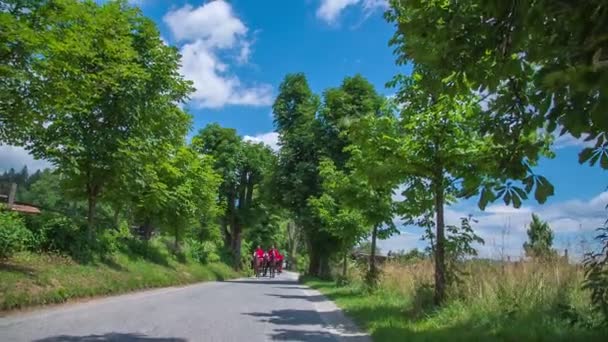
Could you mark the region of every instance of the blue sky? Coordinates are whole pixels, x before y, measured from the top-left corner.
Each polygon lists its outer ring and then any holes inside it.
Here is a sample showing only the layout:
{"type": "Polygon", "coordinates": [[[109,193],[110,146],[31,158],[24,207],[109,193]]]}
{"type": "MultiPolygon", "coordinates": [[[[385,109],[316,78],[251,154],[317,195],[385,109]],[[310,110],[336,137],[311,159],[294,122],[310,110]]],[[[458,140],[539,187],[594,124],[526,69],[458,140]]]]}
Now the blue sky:
{"type": "MultiPolygon", "coordinates": [[[[381,94],[390,95],[395,91],[384,86],[397,72],[408,73],[408,68],[395,66],[391,48],[387,45],[394,29],[382,18],[385,0],[266,0],[262,2],[241,0],[208,2],[202,1],[135,0],[131,2],[157,23],[165,42],[179,48],[183,54],[181,74],[194,82],[197,89],[187,107],[195,119],[193,133],[208,123],[217,122],[225,126],[236,128],[242,136],[276,146],[277,135],[273,131],[271,104],[277,92],[277,87],[286,73],[305,72],[313,91],[319,93],[329,87],[338,86],[344,77],[360,73],[371,81],[381,94]]],[[[608,202],[606,171],[577,164],[577,154],[584,143],[571,137],[560,137],[556,144],[557,157],[552,160],[542,160],[536,171],[551,180],[556,188],[555,195],[543,207],[528,201],[520,211],[505,207],[497,203],[483,213],[476,212],[474,201],[462,202],[448,209],[448,222],[457,224],[458,218],[469,213],[475,213],[479,220],[478,228],[487,243],[482,249],[482,254],[495,255],[497,246],[488,246],[498,239],[511,256],[521,255],[521,244],[525,238],[525,226],[530,220],[530,212],[536,212],[552,224],[556,233],[556,242],[562,247],[568,247],[590,237],[593,229],[601,224],[606,218],[604,207],[608,202]],[[502,244],[502,231],[509,230],[508,241],[502,244]]],[[[34,161],[21,148],[0,145],[0,168],[19,167],[25,163],[33,168],[44,167],[44,161],[34,161]]],[[[421,231],[407,227],[405,233],[380,244],[385,249],[408,249],[414,246],[422,246],[418,239],[421,231]]]]}

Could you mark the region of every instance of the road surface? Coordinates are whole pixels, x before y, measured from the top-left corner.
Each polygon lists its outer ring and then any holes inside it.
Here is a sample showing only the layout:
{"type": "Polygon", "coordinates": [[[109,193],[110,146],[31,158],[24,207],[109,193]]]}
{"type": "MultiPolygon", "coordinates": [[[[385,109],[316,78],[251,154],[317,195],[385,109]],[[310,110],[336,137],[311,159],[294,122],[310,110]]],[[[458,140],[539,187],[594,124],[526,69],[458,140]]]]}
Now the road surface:
{"type": "Polygon", "coordinates": [[[185,287],[160,289],[66,305],[25,313],[15,314],[0,318],[0,342],[34,341],[39,342],[98,342],[105,341],[140,342],[231,341],[244,341],[248,342],[280,340],[295,341],[330,341],[369,342],[369,337],[360,333],[335,305],[317,292],[297,283],[295,273],[284,273],[273,279],[263,278],[197,284],[185,287]]]}

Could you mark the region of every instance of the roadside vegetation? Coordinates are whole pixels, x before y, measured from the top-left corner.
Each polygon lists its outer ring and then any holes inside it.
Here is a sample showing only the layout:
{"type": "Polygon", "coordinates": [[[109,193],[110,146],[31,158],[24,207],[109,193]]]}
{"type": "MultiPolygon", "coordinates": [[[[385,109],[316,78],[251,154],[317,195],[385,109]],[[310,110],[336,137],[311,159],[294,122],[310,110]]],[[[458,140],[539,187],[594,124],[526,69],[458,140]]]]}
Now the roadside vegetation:
{"type": "Polygon", "coordinates": [[[32,306],[60,303],[81,298],[118,294],[136,290],[189,284],[197,282],[223,280],[234,278],[241,275],[224,263],[217,262],[202,263],[190,254],[175,256],[166,245],[172,242],[162,239],[153,239],[148,246],[138,245],[137,242],[121,243],[113,253],[102,256],[97,256],[86,262],[79,262],[67,256],[59,254],[43,254],[28,252],[20,252],[0,265],[0,311],[22,308],[32,306]]]}
{"type": "Polygon", "coordinates": [[[580,287],[585,275],[581,267],[556,260],[543,260],[512,263],[477,260],[468,262],[461,266],[466,275],[458,283],[448,287],[446,303],[439,307],[433,305],[433,264],[429,259],[391,260],[381,267],[382,272],[376,289],[372,291],[366,286],[364,273],[354,266],[350,271],[350,281],[342,287],[335,281],[320,280],[313,278],[302,278],[304,283],[319,290],[333,300],[363,329],[370,333],[374,341],[496,341],[605,341],[608,337],[608,330],[600,328],[603,317],[593,310],[589,292],[580,287]]]}
{"type": "Polygon", "coordinates": [[[555,138],[567,134],[588,142],[580,151],[578,163],[608,170],[608,59],[605,29],[608,25],[606,1],[569,2],[531,1],[433,1],[389,0],[385,18],[396,30],[390,42],[397,66],[411,66],[388,82],[392,96],[384,96],[362,75],[345,76],[341,83],[315,94],[304,73],[287,74],[279,86],[272,109],[279,150],[247,141],[233,129],[210,124],[194,133],[187,103],[193,87],[181,74],[179,50],[164,43],[154,22],[127,1],[57,0],[32,1],[0,0],[0,143],[20,146],[53,168],[29,176],[27,170],[7,170],[3,182],[18,183],[17,199],[42,208],[42,215],[16,215],[8,206],[0,209],[0,265],[4,295],[5,308],[27,305],[26,292],[38,303],[108,291],[177,283],[220,277],[221,261],[240,273],[249,263],[253,246],[277,244],[286,253],[289,266],[317,279],[309,282],[329,294],[379,340],[494,339],[514,340],[595,339],[604,336],[608,325],[608,226],[598,228],[598,238],[580,263],[567,264],[552,250],[553,232],[536,216],[528,230],[529,241],[521,247],[527,258],[520,264],[476,260],[481,237],[476,234],[475,219],[469,216],[449,223],[445,208],[473,197],[481,210],[498,201],[516,208],[528,203],[544,204],[555,192],[554,185],[535,168],[541,158],[553,158],[555,138]],[[377,265],[377,242],[400,232],[395,222],[421,227],[428,247],[417,259],[377,265]],[[68,274],[95,273],[108,274],[98,291],[71,281],[68,274]],[[353,273],[349,260],[352,249],[369,240],[368,260],[353,273]]]}

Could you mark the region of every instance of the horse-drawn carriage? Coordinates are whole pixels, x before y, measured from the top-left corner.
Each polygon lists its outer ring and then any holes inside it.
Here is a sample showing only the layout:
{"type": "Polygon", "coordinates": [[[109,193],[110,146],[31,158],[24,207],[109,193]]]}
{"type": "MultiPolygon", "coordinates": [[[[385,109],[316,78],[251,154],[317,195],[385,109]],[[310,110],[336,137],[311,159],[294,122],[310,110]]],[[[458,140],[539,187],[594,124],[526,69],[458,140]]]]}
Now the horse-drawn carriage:
{"type": "Polygon", "coordinates": [[[264,276],[264,277],[268,275],[270,278],[274,278],[277,273],[282,273],[282,258],[280,254],[277,250],[273,248],[267,252],[259,253],[260,249],[253,253],[251,265],[253,270],[256,277],[264,276]]]}

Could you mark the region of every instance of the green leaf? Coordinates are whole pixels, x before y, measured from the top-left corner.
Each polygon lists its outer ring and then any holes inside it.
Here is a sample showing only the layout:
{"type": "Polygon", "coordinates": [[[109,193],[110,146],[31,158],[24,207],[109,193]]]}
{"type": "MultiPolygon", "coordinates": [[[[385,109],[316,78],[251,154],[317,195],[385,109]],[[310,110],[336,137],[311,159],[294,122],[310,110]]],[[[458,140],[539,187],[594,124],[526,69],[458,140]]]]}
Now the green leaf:
{"type": "Polygon", "coordinates": [[[541,204],[545,203],[548,197],[554,195],[554,188],[553,186],[545,177],[541,176],[537,176],[536,188],[535,193],[535,199],[541,204]]]}
{"type": "Polygon", "coordinates": [[[486,207],[488,203],[493,202],[496,198],[495,194],[494,194],[490,188],[486,186],[482,189],[480,198],[478,204],[480,210],[485,210],[486,207]]]}
{"type": "Polygon", "coordinates": [[[512,197],[511,195],[511,191],[506,191],[504,196],[503,198],[505,205],[509,205],[511,201],[512,197]]]}
{"type": "Polygon", "coordinates": [[[588,148],[584,148],[579,154],[579,163],[582,164],[586,162],[593,156],[594,150],[593,148],[587,147],[588,148]]]}
{"type": "Polygon", "coordinates": [[[522,203],[522,201],[519,195],[519,193],[514,193],[512,198],[514,207],[516,208],[520,208],[522,203]]]}
{"type": "Polygon", "coordinates": [[[525,191],[526,193],[530,193],[534,185],[535,181],[534,175],[530,175],[522,180],[525,186],[525,191]]]}
{"type": "Polygon", "coordinates": [[[600,164],[601,168],[606,169],[608,169],[608,152],[604,150],[604,151],[601,152],[602,155],[600,160],[600,164]]]}

